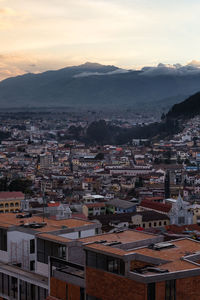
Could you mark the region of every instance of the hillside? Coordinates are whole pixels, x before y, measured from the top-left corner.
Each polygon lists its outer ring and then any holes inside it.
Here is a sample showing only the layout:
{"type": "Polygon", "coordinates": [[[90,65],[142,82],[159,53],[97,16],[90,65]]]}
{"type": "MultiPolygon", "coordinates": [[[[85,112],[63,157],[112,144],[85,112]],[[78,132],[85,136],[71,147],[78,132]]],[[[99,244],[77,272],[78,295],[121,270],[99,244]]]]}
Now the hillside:
{"type": "Polygon", "coordinates": [[[140,71],[125,70],[112,66],[107,66],[91,63],[87,63],[80,66],[70,67],[55,71],[49,71],[39,74],[26,74],[22,76],[13,77],[0,82],[0,108],[23,107],[63,107],[107,109],[131,109],[138,112],[145,111],[167,111],[173,104],[181,101],[193,93],[199,91],[200,83],[200,72],[185,73],[180,75],[176,73],[157,73],[159,72],[152,73],[148,70],[144,69],[140,71]]]}
{"type": "Polygon", "coordinates": [[[175,104],[168,113],[167,116],[169,118],[183,118],[185,119],[195,117],[195,116],[200,114],[200,92],[197,93],[191,96],[184,101],[178,104],[175,104]]]}

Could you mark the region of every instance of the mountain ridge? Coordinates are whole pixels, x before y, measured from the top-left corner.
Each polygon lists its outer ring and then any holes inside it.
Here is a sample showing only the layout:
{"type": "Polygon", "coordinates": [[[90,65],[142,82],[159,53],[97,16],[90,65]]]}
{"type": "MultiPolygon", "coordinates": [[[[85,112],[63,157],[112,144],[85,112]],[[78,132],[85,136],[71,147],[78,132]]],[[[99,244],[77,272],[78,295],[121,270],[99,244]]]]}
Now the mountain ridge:
{"type": "Polygon", "coordinates": [[[0,105],[2,108],[21,107],[43,107],[62,106],[79,108],[79,107],[103,109],[124,108],[132,109],[137,112],[140,111],[166,111],[174,104],[183,100],[192,94],[200,90],[200,71],[182,75],[167,73],[160,74],[161,69],[166,68],[162,64],[158,66],[159,72],[151,76],[146,76],[146,71],[139,70],[126,70],[110,65],[105,66],[100,64],[88,62],[79,66],[68,67],[57,70],[50,70],[39,74],[29,73],[15,77],[8,78],[0,82],[0,105]]]}

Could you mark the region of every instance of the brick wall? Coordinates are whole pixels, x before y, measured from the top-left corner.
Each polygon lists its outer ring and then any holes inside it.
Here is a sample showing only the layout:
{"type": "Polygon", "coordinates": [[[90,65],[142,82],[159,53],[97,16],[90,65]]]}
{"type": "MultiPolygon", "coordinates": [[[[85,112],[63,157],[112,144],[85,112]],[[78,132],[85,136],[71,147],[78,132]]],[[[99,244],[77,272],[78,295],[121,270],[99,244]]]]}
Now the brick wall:
{"type": "Polygon", "coordinates": [[[177,279],[176,282],[176,296],[177,294],[176,300],[200,300],[200,294],[199,290],[200,284],[200,276],[196,276],[192,277],[183,279],[177,279]]]}
{"type": "Polygon", "coordinates": [[[66,286],[68,286],[68,300],[80,300],[80,288],[81,287],[70,284],[67,284],[67,283],[52,277],[50,282],[51,286],[50,295],[54,297],[62,300],[66,300],[67,299],[66,294],[66,286]]]}
{"type": "Polygon", "coordinates": [[[57,279],[52,277],[50,282],[50,286],[51,290],[50,291],[50,295],[57,298],[62,300],[66,300],[66,283],[57,279]]]}
{"type": "Polygon", "coordinates": [[[80,300],[80,287],[70,284],[68,284],[68,299],[71,300],[80,300]]]}
{"type": "Polygon", "coordinates": [[[99,270],[87,267],[86,270],[86,293],[91,296],[99,298],[103,300],[147,300],[147,289],[145,284],[136,282],[132,280],[113,274],[99,270]]]}
{"type": "Polygon", "coordinates": [[[156,285],[156,300],[165,300],[165,282],[157,282],[156,285]]]}

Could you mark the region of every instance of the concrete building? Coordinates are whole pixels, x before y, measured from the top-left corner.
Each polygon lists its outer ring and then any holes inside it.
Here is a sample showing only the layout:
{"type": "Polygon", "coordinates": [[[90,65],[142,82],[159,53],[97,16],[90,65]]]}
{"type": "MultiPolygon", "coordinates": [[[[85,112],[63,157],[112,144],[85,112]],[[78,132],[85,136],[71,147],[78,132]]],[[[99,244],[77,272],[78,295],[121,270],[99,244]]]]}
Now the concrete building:
{"type": "Polygon", "coordinates": [[[53,159],[53,157],[51,153],[47,152],[46,153],[40,154],[40,168],[43,169],[47,169],[52,167],[53,159]]]}
{"type": "Polygon", "coordinates": [[[100,225],[94,222],[90,222],[79,219],[70,219],[58,221],[28,214],[18,214],[8,213],[2,214],[0,224],[0,296],[3,299],[18,299],[16,300],[26,299],[45,300],[48,295],[49,286],[48,283],[48,260],[50,256],[67,260],[72,261],[76,260],[80,262],[78,254],[80,248],[75,240],[84,237],[92,236],[101,231],[100,225]]]}
{"type": "Polygon", "coordinates": [[[50,259],[51,280],[50,281],[50,295],[49,299],[59,299],[66,300],[68,296],[73,300],[78,299],[97,300],[176,300],[185,300],[189,299],[196,300],[200,299],[199,289],[200,279],[200,268],[199,259],[200,243],[186,238],[176,240],[171,243],[158,241],[161,238],[149,235],[149,238],[141,232],[136,236],[128,231],[130,235],[126,231],[123,233],[118,233],[118,242],[111,241],[106,240],[107,236],[106,234],[104,241],[102,236],[100,241],[90,238],[86,239],[89,243],[82,246],[85,251],[85,265],[71,264],[61,261],[50,259]],[[59,268],[55,265],[60,263],[59,268]],[[133,242],[134,238],[138,241],[133,242]]]}

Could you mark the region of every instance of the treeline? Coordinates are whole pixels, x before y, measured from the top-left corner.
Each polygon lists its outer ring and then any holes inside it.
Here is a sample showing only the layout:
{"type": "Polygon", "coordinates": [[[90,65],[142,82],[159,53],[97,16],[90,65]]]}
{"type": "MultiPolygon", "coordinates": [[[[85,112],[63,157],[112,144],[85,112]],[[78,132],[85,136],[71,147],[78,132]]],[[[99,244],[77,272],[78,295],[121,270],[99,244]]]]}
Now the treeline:
{"type": "Polygon", "coordinates": [[[32,181],[27,179],[20,179],[20,178],[9,181],[7,177],[0,179],[0,191],[20,191],[26,194],[32,194],[31,188],[32,184],[32,181]]]}
{"type": "Polygon", "coordinates": [[[0,131],[0,141],[8,139],[11,135],[11,133],[9,132],[0,131]]]}
{"type": "Polygon", "coordinates": [[[168,113],[167,116],[167,118],[181,118],[186,119],[195,117],[195,116],[200,114],[200,92],[198,92],[179,104],[175,104],[168,113]]]}
{"type": "Polygon", "coordinates": [[[83,139],[83,141],[89,144],[97,144],[101,145],[110,144],[121,145],[126,144],[132,142],[132,139],[148,139],[157,138],[162,139],[177,133],[180,131],[180,124],[176,120],[167,118],[158,123],[158,122],[147,125],[142,125],[134,126],[130,128],[124,128],[116,126],[111,125],[104,120],[95,121],[90,124],[83,139]]]}

